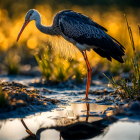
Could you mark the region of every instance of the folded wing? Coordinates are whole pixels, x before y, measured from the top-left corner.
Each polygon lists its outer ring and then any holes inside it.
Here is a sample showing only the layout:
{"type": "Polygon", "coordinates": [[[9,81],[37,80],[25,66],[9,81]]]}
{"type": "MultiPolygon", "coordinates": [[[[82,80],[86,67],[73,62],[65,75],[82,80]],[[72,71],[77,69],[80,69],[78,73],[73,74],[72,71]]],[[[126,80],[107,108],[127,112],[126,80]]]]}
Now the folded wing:
{"type": "Polygon", "coordinates": [[[107,31],[105,28],[93,21],[89,18],[79,13],[78,13],[71,11],[67,11],[63,13],[59,19],[59,26],[64,35],[75,40],[78,43],[82,45],[86,44],[98,54],[103,57],[106,58],[111,61],[112,59],[113,58],[118,61],[122,63],[124,62],[122,57],[125,53],[124,50],[125,48],[116,40],[112,37],[108,35],[108,34],[104,32],[107,31]]]}

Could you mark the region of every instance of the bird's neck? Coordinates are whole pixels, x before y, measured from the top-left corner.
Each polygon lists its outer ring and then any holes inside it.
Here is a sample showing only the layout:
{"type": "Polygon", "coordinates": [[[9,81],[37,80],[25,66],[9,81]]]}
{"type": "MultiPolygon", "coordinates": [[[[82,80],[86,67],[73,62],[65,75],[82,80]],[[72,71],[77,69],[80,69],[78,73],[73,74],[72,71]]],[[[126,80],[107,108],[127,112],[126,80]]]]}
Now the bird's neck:
{"type": "Polygon", "coordinates": [[[44,33],[47,34],[52,35],[56,35],[55,31],[53,27],[54,26],[45,26],[41,24],[41,18],[39,13],[38,16],[36,18],[35,22],[36,26],[38,29],[39,30],[44,33]]]}

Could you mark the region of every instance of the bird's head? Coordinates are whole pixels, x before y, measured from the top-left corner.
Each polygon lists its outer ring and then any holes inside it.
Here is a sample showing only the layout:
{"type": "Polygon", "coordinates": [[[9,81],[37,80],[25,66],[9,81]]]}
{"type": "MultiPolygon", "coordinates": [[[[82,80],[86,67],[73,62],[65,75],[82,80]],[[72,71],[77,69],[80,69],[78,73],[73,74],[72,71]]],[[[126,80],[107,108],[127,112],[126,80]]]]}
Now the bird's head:
{"type": "Polygon", "coordinates": [[[28,11],[25,17],[25,21],[18,35],[17,40],[18,41],[20,37],[20,36],[25,28],[29,22],[36,19],[38,15],[38,11],[37,11],[33,9],[32,9],[28,11]]]}

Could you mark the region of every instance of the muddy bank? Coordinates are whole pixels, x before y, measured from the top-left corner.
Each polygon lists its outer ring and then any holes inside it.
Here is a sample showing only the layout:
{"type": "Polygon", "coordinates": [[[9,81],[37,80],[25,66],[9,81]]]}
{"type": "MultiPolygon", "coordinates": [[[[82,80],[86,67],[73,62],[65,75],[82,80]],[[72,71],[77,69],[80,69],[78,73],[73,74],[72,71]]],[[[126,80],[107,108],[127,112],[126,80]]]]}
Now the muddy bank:
{"type": "Polygon", "coordinates": [[[77,86],[76,88],[71,87],[68,91],[68,88],[67,90],[63,88],[55,88],[55,90],[47,88],[43,88],[31,87],[30,86],[15,82],[2,82],[0,85],[1,88],[0,93],[0,118],[21,117],[19,116],[36,113],[34,112],[50,111],[54,108],[58,107],[58,105],[67,105],[71,103],[79,103],[77,104],[86,103],[94,103],[102,105],[108,105],[112,106],[112,107],[105,110],[98,115],[101,116],[106,116],[108,112],[112,115],[125,115],[132,116],[133,114],[137,115],[137,112],[140,112],[140,104],[138,100],[132,99],[122,99],[118,93],[116,91],[104,89],[105,90],[90,90],[89,92],[89,96],[90,100],[86,101],[81,99],[85,98],[85,90],[79,89],[81,88],[77,86]]]}
{"type": "Polygon", "coordinates": [[[11,82],[4,82],[0,84],[0,118],[11,117],[15,115],[19,115],[26,114],[33,112],[36,112],[46,110],[51,110],[49,109],[53,107],[51,106],[55,106],[58,102],[58,100],[54,99],[46,98],[46,97],[39,94],[39,90],[30,88],[29,86],[23,85],[19,83],[11,82]],[[8,116],[7,112],[8,113],[10,113],[13,112],[12,116],[8,116]],[[7,117],[6,115],[7,113],[7,117]]]}

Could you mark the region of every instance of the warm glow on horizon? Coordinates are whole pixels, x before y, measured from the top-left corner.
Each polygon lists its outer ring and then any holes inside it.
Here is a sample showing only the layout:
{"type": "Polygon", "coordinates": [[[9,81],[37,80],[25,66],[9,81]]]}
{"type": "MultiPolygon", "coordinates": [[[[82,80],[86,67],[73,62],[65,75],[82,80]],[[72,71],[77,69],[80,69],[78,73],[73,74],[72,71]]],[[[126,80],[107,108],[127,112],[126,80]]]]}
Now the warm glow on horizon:
{"type": "MultiPolygon", "coordinates": [[[[56,52],[60,54],[61,57],[66,58],[64,59],[71,58],[69,59],[76,57],[80,64],[80,58],[82,57],[81,53],[76,53],[79,52],[77,48],[63,38],[61,37],[51,37],[41,32],[36,28],[35,23],[34,21],[31,21],[24,30],[17,44],[16,39],[21,28],[24,22],[26,13],[20,13],[21,16],[17,17],[15,15],[13,19],[10,19],[8,11],[5,9],[0,9],[0,26],[1,24],[0,33],[0,48],[5,51],[9,48],[15,45],[27,44],[28,48],[33,49],[42,44],[47,47],[47,42],[50,41],[52,45],[52,49],[56,52]]],[[[100,12],[91,8],[90,8],[88,13],[86,9],[76,5],[72,5],[71,9],[81,13],[85,14],[90,17],[96,22],[107,29],[108,31],[107,33],[112,36],[122,44],[126,49],[126,54],[129,54],[129,56],[132,56],[133,54],[131,50],[131,45],[126,24],[123,13],[120,11],[114,9],[113,11],[109,10],[103,13],[100,12]]],[[[54,12],[51,6],[47,5],[36,5],[35,8],[36,9],[40,12],[42,21],[42,24],[47,26],[52,24],[53,22],[54,12]]],[[[130,25],[132,29],[136,47],[137,50],[139,50],[138,46],[139,42],[139,37],[138,33],[137,20],[138,22],[137,16],[131,14],[127,14],[128,21],[130,21],[130,25]]],[[[104,60],[98,55],[95,52],[91,51],[88,54],[89,60],[92,66],[96,65],[98,62],[104,60]]],[[[81,63],[82,67],[84,67],[85,63],[81,63]]],[[[55,11],[58,12],[57,8],[55,11]]]]}

